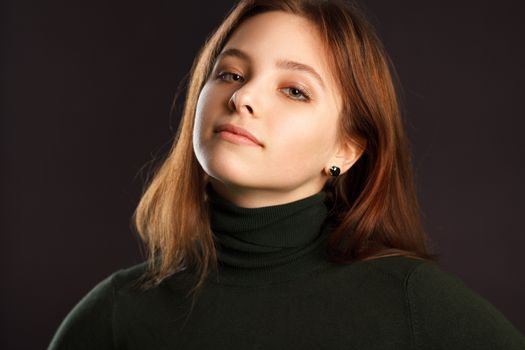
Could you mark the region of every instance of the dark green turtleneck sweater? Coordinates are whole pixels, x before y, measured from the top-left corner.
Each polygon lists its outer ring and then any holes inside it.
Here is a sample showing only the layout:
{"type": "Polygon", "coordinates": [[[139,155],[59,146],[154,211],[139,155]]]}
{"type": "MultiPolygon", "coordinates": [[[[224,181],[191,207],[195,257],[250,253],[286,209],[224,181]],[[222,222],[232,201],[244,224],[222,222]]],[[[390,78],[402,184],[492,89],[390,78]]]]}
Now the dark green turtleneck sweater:
{"type": "Polygon", "coordinates": [[[343,265],[327,262],[323,255],[323,248],[330,230],[325,224],[327,210],[323,192],[288,204],[259,208],[239,208],[210,190],[211,223],[220,263],[219,273],[210,275],[190,312],[191,298],[186,296],[188,272],[179,272],[149,291],[138,291],[129,285],[139,277],[146,267],[145,263],[115,272],[102,281],[81,300],[62,322],[50,345],[49,350],[78,349],[226,349],[364,349],[368,350],[379,349],[462,350],[525,349],[525,338],[492,305],[470,290],[458,279],[442,271],[433,263],[402,257],[389,257],[343,265]]]}

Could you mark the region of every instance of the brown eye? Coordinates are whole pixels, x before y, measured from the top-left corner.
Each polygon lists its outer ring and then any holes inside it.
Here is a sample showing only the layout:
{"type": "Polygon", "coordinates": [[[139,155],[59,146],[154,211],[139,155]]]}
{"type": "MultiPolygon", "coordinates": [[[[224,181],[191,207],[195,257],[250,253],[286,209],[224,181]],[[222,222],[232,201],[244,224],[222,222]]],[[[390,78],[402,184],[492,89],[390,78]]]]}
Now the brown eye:
{"type": "Polygon", "coordinates": [[[235,73],[227,72],[222,72],[218,75],[218,79],[226,81],[231,81],[238,82],[243,80],[243,77],[240,75],[235,73]]]}
{"type": "Polygon", "coordinates": [[[292,95],[296,96],[300,96],[302,94],[301,91],[295,88],[291,88],[290,91],[292,95]]]}
{"type": "Polygon", "coordinates": [[[284,90],[289,92],[285,93],[292,99],[300,101],[304,101],[306,102],[310,100],[310,98],[309,94],[302,90],[295,87],[288,87],[283,89],[284,90]]]}

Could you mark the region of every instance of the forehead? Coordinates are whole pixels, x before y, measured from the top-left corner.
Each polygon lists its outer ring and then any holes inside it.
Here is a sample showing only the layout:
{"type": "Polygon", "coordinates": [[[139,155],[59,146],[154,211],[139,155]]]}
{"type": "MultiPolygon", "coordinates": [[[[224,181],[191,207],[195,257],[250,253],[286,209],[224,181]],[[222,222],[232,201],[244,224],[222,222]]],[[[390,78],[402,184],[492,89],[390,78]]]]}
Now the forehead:
{"type": "Polygon", "coordinates": [[[340,109],[342,101],[342,97],[326,55],[326,46],[316,26],[309,20],[301,16],[279,11],[273,11],[255,15],[242,22],[232,34],[221,52],[231,49],[236,49],[246,53],[251,59],[253,64],[258,66],[273,69],[280,66],[278,62],[289,61],[302,64],[313,68],[323,81],[323,100],[340,109]]]}
{"type": "Polygon", "coordinates": [[[325,53],[325,47],[317,29],[309,20],[299,16],[279,11],[273,11],[256,15],[246,20],[235,30],[223,49],[235,48],[244,51],[257,60],[263,63],[272,63],[282,59],[292,60],[312,66],[319,72],[325,75],[330,74],[325,53]]]}

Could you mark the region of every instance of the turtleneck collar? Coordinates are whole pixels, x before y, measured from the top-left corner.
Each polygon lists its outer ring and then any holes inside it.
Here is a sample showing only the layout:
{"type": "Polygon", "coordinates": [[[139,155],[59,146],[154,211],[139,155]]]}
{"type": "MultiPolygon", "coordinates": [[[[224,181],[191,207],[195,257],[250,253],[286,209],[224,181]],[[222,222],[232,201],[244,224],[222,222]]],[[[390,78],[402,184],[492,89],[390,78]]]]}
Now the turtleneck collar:
{"type": "Polygon", "coordinates": [[[328,231],[326,221],[328,211],[325,192],[321,192],[299,200],[284,204],[255,208],[240,207],[221,196],[209,184],[207,188],[211,228],[213,233],[219,264],[218,283],[235,284],[263,284],[291,279],[314,270],[322,264],[324,260],[319,249],[328,231]]]}

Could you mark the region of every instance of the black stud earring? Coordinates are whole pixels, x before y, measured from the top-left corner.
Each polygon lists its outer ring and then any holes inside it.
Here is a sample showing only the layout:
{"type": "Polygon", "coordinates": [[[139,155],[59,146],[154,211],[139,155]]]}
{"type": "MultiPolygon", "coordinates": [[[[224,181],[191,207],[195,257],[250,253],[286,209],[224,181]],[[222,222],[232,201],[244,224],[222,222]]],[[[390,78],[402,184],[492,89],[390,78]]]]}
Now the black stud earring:
{"type": "Polygon", "coordinates": [[[332,166],[329,171],[330,171],[331,176],[338,176],[340,173],[340,168],[336,166],[332,166]]]}

